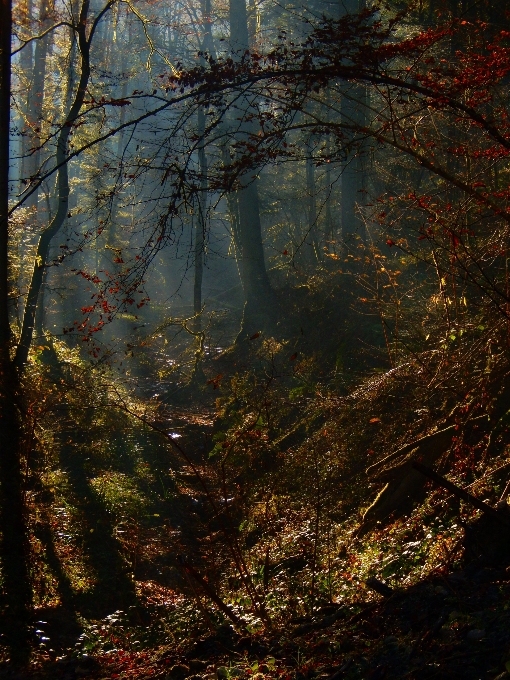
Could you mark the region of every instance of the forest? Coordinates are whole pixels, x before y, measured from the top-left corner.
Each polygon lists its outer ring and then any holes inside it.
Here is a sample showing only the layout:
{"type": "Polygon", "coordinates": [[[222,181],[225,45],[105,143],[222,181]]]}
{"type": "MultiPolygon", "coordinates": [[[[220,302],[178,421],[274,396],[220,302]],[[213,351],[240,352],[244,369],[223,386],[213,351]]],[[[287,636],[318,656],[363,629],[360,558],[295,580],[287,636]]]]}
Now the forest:
{"type": "Polygon", "coordinates": [[[25,679],[297,680],[510,679],[510,3],[497,0],[0,0],[0,678],[25,679]]]}

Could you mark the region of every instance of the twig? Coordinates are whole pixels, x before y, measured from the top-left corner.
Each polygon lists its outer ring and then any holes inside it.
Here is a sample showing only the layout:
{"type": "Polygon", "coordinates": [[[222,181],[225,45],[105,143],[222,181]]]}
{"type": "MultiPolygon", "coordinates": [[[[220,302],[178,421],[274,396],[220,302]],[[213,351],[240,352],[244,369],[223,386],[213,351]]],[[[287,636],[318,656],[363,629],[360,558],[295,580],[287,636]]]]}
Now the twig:
{"type": "Polygon", "coordinates": [[[503,493],[500,498],[499,503],[504,503],[510,493],[510,480],[509,480],[506,485],[504,490],[503,493]]]}

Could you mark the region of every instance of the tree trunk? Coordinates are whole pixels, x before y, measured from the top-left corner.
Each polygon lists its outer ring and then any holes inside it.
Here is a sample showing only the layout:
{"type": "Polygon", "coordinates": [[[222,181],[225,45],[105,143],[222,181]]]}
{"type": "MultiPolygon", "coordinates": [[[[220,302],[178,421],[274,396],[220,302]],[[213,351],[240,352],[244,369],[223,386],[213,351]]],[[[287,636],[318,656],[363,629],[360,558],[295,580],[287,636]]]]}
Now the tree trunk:
{"type": "MultiPolygon", "coordinates": [[[[25,165],[27,172],[27,179],[36,178],[40,170],[41,160],[41,129],[43,121],[43,108],[46,72],[46,64],[52,33],[50,32],[43,38],[36,41],[32,85],[29,97],[27,111],[27,119],[31,141],[29,152],[25,165]]],[[[40,0],[39,11],[39,25],[37,30],[41,33],[49,28],[51,21],[52,6],[47,0],[40,0]]],[[[27,200],[27,206],[38,208],[38,192],[36,189],[27,200]]]]}
{"type": "MultiPolygon", "coordinates": [[[[238,197],[236,191],[228,191],[226,197],[232,233],[232,238],[238,272],[242,284],[244,278],[241,272],[242,268],[241,249],[238,197]]],[[[229,151],[227,145],[223,144],[221,148],[222,162],[224,167],[228,167],[231,161],[229,151]]]]}
{"type": "MultiPolygon", "coordinates": [[[[238,191],[239,239],[241,262],[240,270],[245,302],[242,329],[239,337],[243,338],[263,329],[271,330],[276,319],[275,296],[268,277],[264,257],[257,179],[252,178],[252,170],[240,178],[241,187],[238,191]]],[[[246,0],[230,0],[229,8],[230,18],[230,40],[233,59],[238,61],[249,48],[249,41],[246,0]]],[[[246,116],[250,111],[250,104],[245,96],[237,103],[238,117],[244,118],[239,127],[239,135],[242,140],[256,134],[254,121],[246,121],[246,116]]]]}
{"type": "Polygon", "coordinates": [[[314,141],[312,136],[309,135],[306,146],[307,151],[306,160],[306,177],[307,199],[307,216],[308,220],[307,229],[303,245],[305,248],[305,260],[312,266],[316,265],[319,260],[319,248],[317,236],[317,217],[316,194],[315,168],[313,156],[314,141]]]}
{"type": "Polygon", "coordinates": [[[10,358],[9,287],[8,221],[10,94],[11,70],[10,64],[12,12],[10,0],[0,0],[0,438],[2,445],[0,460],[0,558],[2,567],[4,606],[3,632],[11,649],[11,659],[22,662],[29,653],[28,623],[31,603],[31,591],[28,573],[28,557],[20,459],[21,425],[19,408],[20,390],[16,372],[10,358]]]}
{"type": "MultiPolygon", "coordinates": [[[[127,73],[128,69],[127,50],[132,41],[132,23],[127,21],[128,14],[127,11],[121,13],[122,5],[117,10],[117,27],[114,34],[114,39],[117,44],[117,55],[120,51],[120,71],[122,80],[122,84],[119,92],[117,96],[122,100],[126,99],[128,92],[128,85],[129,79],[127,73]],[[118,23],[124,19],[125,23],[122,31],[118,31],[118,23]],[[121,40],[121,33],[126,40],[121,40]]],[[[111,245],[117,245],[117,237],[120,231],[121,192],[117,190],[113,197],[111,207],[110,222],[108,232],[108,243],[111,245]]],[[[118,133],[116,154],[121,168],[124,160],[125,146],[125,130],[123,129],[118,133]]],[[[126,117],[126,107],[120,107],[119,127],[125,124],[126,117]]]]}
{"type": "Polygon", "coordinates": [[[326,176],[325,180],[326,188],[325,219],[325,226],[324,233],[327,241],[334,242],[336,236],[334,227],[331,207],[332,205],[332,195],[333,189],[330,163],[328,163],[326,167],[326,176]]]}
{"type": "MultiPolygon", "coordinates": [[[[202,308],[202,288],[206,223],[207,201],[207,175],[208,169],[204,143],[205,133],[205,111],[203,106],[200,106],[198,113],[198,133],[200,144],[198,151],[199,161],[200,183],[200,190],[198,198],[198,215],[195,224],[194,261],[194,314],[199,315],[202,308]]],[[[201,317],[198,315],[195,324],[196,330],[200,330],[201,326],[201,317]]]]}
{"type": "MultiPolygon", "coordinates": [[[[29,43],[22,50],[20,54],[19,63],[20,72],[19,79],[19,86],[25,94],[21,99],[21,105],[20,109],[22,134],[20,148],[20,158],[19,169],[20,185],[18,190],[20,194],[24,191],[26,187],[25,180],[30,174],[27,163],[28,161],[28,154],[31,146],[27,124],[29,118],[30,96],[33,80],[33,44],[29,43]]],[[[21,15],[24,26],[27,27],[27,36],[33,24],[32,13],[33,15],[33,5],[32,0],[22,0],[18,7],[18,11],[21,15]]]]}
{"type": "MultiPolygon", "coordinates": [[[[194,254],[194,314],[199,315],[202,309],[202,290],[206,226],[207,204],[208,169],[205,142],[205,130],[206,118],[205,105],[200,105],[197,115],[197,130],[199,141],[198,153],[200,182],[200,189],[198,197],[198,217],[195,223],[194,254]]],[[[201,52],[212,52],[212,35],[210,26],[211,0],[202,0],[201,4],[202,22],[202,31],[201,52]]],[[[200,331],[201,327],[201,316],[197,316],[195,324],[195,330],[200,331]]],[[[201,61],[202,66],[206,65],[203,55],[201,61]]]]}
{"type": "MultiPolygon", "coordinates": [[[[341,207],[342,223],[342,239],[345,247],[350,250],[357,247],[360,240],[364,241],[366,236],[364,223],[359,213],[359,206],[365,201],[366,179],[366,171],[363,153],[363,143],[356,139],[342,172],[342,203],[341,207]]],[[[341,103],[342,118],[344,122],[359,129],[366,125],[366,106],[367,92],[366,87],[359,85],[347,85],[341,103]]],[[[344,5],[346,12],[351,14],[361,11],[365,6],[365,0],[345,0],[344,5]]]]}

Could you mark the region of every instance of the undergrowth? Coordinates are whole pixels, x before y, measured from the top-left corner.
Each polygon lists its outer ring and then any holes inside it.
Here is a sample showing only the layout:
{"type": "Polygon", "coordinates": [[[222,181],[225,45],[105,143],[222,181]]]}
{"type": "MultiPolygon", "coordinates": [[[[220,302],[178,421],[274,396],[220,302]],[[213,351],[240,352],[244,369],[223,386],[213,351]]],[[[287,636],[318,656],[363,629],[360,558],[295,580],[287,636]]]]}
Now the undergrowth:
{"type": "MultiPolygon", "coordinates": [[[[34,356],[27,382],[26,467],[34,599],[38,620],[33,644],[39,659],[76,658],[153,654],[155,649],[181,650],[229,625],[254,639],[289,635],[288,626],[311,626],[326,613],[344,608],[352,616],[382,599],[370,580],[396,590],[408,589],[465,567],[465,533],[480,513],[423,480],[423,494],[409,511],[398,511],[364,534],[362,516],[384,485],[365,471],[392,451],[452,424],[459,432],[439,463],[449,479],[494,506],[503,492],[509,465],[504,407],[499,396],[508,372],[503,328],[500,339],[479,325],[432,348],[409,354],[398,366],[366,372],[357,365],[340,372],[337,349],[309,350],[299,335],[276,339],[259,335],[226,352],[200,358],[205,372],[203,385],[187,384],[188,396],[175,408],[159,389],[152,398],[133,391],[129,378],[105,363],[90,364],[78,351],[52,337],[34,356]],[[464,435],[465,422],[491,414],[503,411],[475,441],[464,435]],[[324,352],[331,368],[324,374],[324,352]]],[[[226,678],[241,674],[277,674],[268,647],[262,657],[226,667],[226,678]]],[[[319,637],[313,644],[326,646],[331,659],[346,655],[342,644],[319,637]]],[[[302,658],[296,667],[311,668],[315,662],[302,658]]],[[[158,374],[158,353],[154,351],[154,372],[158,374]]]]}

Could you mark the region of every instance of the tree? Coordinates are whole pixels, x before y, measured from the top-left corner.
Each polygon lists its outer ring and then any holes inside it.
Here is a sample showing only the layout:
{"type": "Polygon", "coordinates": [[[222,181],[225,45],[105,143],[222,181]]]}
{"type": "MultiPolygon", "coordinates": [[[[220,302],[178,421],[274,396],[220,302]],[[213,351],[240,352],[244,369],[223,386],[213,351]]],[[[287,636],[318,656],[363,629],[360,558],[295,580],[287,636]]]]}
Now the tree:
{"type": "MultiPolygon", "coordinates": [[[[90,55],[91,44],[97,27],[102,18],[115,2],[115,0],[109,0],[91,23],[89,19],[90,0],[83,0],[77,24],[74,28],[77,34],[80,56],[80,77],[74,98],[58,136],[56,159],[58,170],[57,187],[58,185],[57,210],[52,220],[39,237],[33,271],[26,299],[20,338],[16,351],[15,364],[21,374],[27,361],[32,338],[39,296],[43,283],[50,245],[53,239],[59,232],[68,216],[69,204],[69,174],[67,158],[68,152],[68,140],[82,108],[85,98],[91,70],[90,55]]],[[[37,183],[33,190],[37,189],[37,183]]]]}
{"type": "MultiPolygon", "coordinates": [[[[23,154],[23,171],[27,174],[21,178],[30,186],[30,182],[40,174],[41,167],[41,147],[43,135],[42,130],[43,122],[43,108],[45,93],[46,70],[48,53],[53,33],[49,30],[52,25],[52,17],[53,9],[49,3],[42,1],[39,6],[38,27],[38,33],[46,35],[36,42],[33,64],[33,75],[30,81],[30,88],[27,100],[26,123],[26,129],[25,134],[30,141],[29,145],[23,145],[27,155],[23,154]]],[[[27,204],[37,209],[38,199],[38,192],[37,187],[27,200],[27,204]]],[[[25,52],[29,51],[30,46],[25,47],[25,52]]]]}
{"type": "MultiPolygon", "coordinates": [[[[346,147],[347,160],[342,171],[342,236],[344,243],[348,250],[356,249],[356,237],[364,241],[364,224],[357,207],[366,202],[365,195],[368,191],[367,182],[367,154],[363,144],[363,138],[352,137],[351,144],[346,147]]],[[[354,82],[344,83],[341,98],[341,107],[342,119],[346,125],[362,132],[367,123],[368,95],[365,85],[354,82]]],[[[354,15],[363,10],[366,5],[364,1],[352,0],[344,4],[347,13],[354,15]]]]}
{"type": "MultiPolygon", "coordinates": [[[[277,313],[274,293],[267,274],[263,250],[258,187],[257,179],[244,171],[238,178],[240,187],[236,194],[238,209],[239,231],[239,245],[241,253],[240,271],[245,301],[242,336],[250,335],[254,332],[266,328],[271,328],[275,321],[277,313]]],[[[249,52],[248,20],[245,0],[230,0],[229,8],[230,24],[230,41],[234,61],[241,62],[249,52]]],[[[233,110],[237,112],[240,123],[234,133],[237,139],[245,143],[257,136],[256,121],[256,111],[252,102],[246,97],[242,97],[233,110]]]]}
{"type": "MultiPolygon", "coordinates": [[[[2,428],[14,451],[2,458],[1,489],[12,494],[20,530],[15,539],[23,546],[22,506],[16,506],[20,496],[19,446],[22,397],[18,376],[30,379],[27,366],[36,309],[41,303],[41,269],[69,258],[55,254],[65,221],[70,220],[76,279],[84,285],[73,301],[81,320],[74,325],[89,339],[120,311],[133,310],[131,326],[153,321],[137,297],[156,254],[178,247],[182,237],[195,259],[194,280],[188,291],[196,314],[201,311],[206,218],[224,195],[228,199],[245,296],[245,314],[242,337],[259,338],[258,330],[274,331],[274,293],[265,265],[261,201],[290,203],[288,215],[273,220],[273,262],[284,263],[299,223],[305,222],[317,252],[322,236],[313,233],[320,217],[320,166],[330,188],[332,175],[344,172],[343,195],[346,235],[366,229],[365,244],[356,241],[357,277],[368,293],[356,301],[382,320],[390,364],[396,368],[413,356],[436,371],[434,379],[450,379],[458,410],[476,407],[462,402],[464,358],[480,351],[490,371],[496,345],[500,363],[509,341],[508,238],[510,231],[507,157],[510,150],[506,82],[510,69],[508,34],[499,32],[488,39],[480,25],[451,21],[428,31],[382,9],[316,21],[309,36],[280,37],[274,45],[252,45],[244,0],[232,0],[230,32],[240,48],[214,54],[207,24],[210,9],[205,1],[191,40],[169,39],[164,26],[155,27],[143,17],[132,36],[132,53],[137,52],[145,31],[150,38],[154,72],[135,54],[127,55],[122,67],[112,65],[113,20],[101,36],[109,61],[97,65],[133,71],[128,78],[90,82],[90,42],[100,16],[90,20],[88,4],[81,5],[81,23],[70,28],[78,35],[81,64],[76,93],[71,62],[63,126],[55,123],[57,160],[48,171],[58,172],[58,212],[42,233],[16,359],[20,374],[13,371],[9,333],[8,250],[5,246],[3,281],[2,428]],[[69,218],[71,184],[68,163],[84,158],[75,179],[82,184],[69,218]],[[377,182],[360,181],[368,155],[378,175],[377,182]],[[202,53],[193,64],[193,52],[202,32],[202,53]],[[171,68],[174,47],[183,61],[171,68]],[[427,312],[417,317],[418,299],[427,312]],[[360,187],[370,193],[360,204],[360,187]],[[71,152],[71,133],[79,149],[71,152]],[[452,58],[452,43],[461,46],[452,58]],[[349,179],[352,166],[360,170],[349,179]]],[[[251,484],[280,453],[280,422],[272,413],[270,385],[282,383],[273,354],[288,352],[285,343],[268,342],[263,347],[271,356],[253,400],[243,396],[251,389],[238,380],[228,433],[214,449],[231,484],[251,484]]],[[[334,512],[337,488],[330,473],[336,459],[308,448],[305,461],[311,486],[303,490],[303,506],[311,497],[315,506],[315,541],[310,602],[314,606],[320,525],[325,512],[334,512]]],[[[338,255],[329,259],[310,258],[302,280],[322,293],[334,278],[350,282],[338,255]]],[[[287,354],[281,374],[290,381],[282,387],[283,417],[291,420],[294,399],[322,379],[305,377],[297,392],[289,388],[298,373],[297,352],[287,354]]],[[[7,244],[8,123],[2,128],[3,194],[3,245],[7,244]]],[[[269,557],[267,552],[263,583],[252,592],[266,591],[269,557]]],[[[14,586],[15,569],[6,565],[6,582],[14,586]]],[[[250,583],[251,565],[237,567],[250,583]]],[[[6,526],[8,504],[5,496],[1,519],[6,526]]],[[[316,440],[326,441],[327,429],[320,427],[316,440]]],[[[163,290],[160,314],[169,315],[163,290]]],[[[343,332],[336,326],[326,330],[332,337],[343,332]]],[[[483,360],[476,359],[477,370],[484,376],[483,360]]],[[[93,357],[98,359],[98,343],[93,343],[93,357]]],[[[218,388],[221,375],[208,383],[218,388]]],[[[165,288],[160,277],[152,287],[165,288]]],[[[67,240],[59,246],[71,251],[67,240]]]]}
{"type": "MultiPolygon", "coordinates": [[[[199,160],[200,188],[197,199],[198,214],[196,221],[194,245],[194,313],[197,317],[197,329],[201,328],[203,270],[206,239],[207,221],[207,180],[208,172],[205,140],[206,118],[206,107],[203,105],[198,108],[197,115],[197,133],[199,140],[198,154],[199,160]]],[[[202,0],[201,4],[202,24],[201,29],[202,37],[200,46],[202,54],[201,63],[205,67],[205,60],[203,54],[207,53],[214,54],[211,30],[211,0],[202,0]]]]}
{"type": "MultiPolygon", "coordinates": [[[[509,143],[504,131],[506,104],[499,89],[509,68],[507,52],[501,41],[507,40],[505,31],[492,44],[484,45],[477,27],[472,27],[479,39],[476,45],[467,49],[457,65],[442,65],[439,58],[445,40],[454,32],[466,30],[455,24],[424,32],[398,43],[387,43],[391,34],[379,24],[372,27],[371,13],[362,13],[357,17],[348,17],[335,22],[328,22],[313,34],[303,48],[288,52],[286,46],[271,53],[271,59],[278,63],[278,70],[261,69],[258,54],[253,58],[251,74],[240,75],[245,82],[261,83],[265,88],[271,80],[273,97],[278,96],[283,112],[299,109],[303,117],[292,127],[318,131],[327,130],[336,136],[336,155],[332,153],[332,160],[340,160],[346,145],[356,144],[359,139],[366,139],[374,149],[387,147],[405,155],[450,186],[456,187],[466,196],[477,201],[501,223],[508,222],[504,209],[506,194],[504,190],[485,191],[487,170],[480,159],[487,158],[489,163],[500,164],[500,156],[505,157],[509,143]],[[335,118],[331,115],[323,120],[316,113],[308,118],[303,106],[304,92],[312,93],[336,80],[371,85],[379,113],[370,123],[335,118]],[[431,138],[434,118],[445,122],[454,118],[466,144],[451,149],[447,136],[441,144],[431,138]],[[408,124],[413,105],[419,118],[423,138],[408,124]],[[462,157],[467,160],[456,170],[447,164],[451,157],[462,157]],[[469,178],[474,174],[483,177],[483,185],[469,178]],[[410,74],[408,65],[410,58],[418,59],[410,74]],[[476,172],[467,158],[473,156],[477,161],[476,172]],[[278,91],[277,83],[284,81],[286,88],[278,91]],[[369,48],[361,44],[365,38],[371,44],[369,48]],[[469,75],[462,76],[462,70],[469,67],[469,75]],[[500,104],[496,107],[491,103],[499,98],[500,104]],[[407,115],[405,127],[399,121],[407,115]],[[317,66],[314,61],[320,54],[321,60],[317,66]],[[393,97],[396,105],[388,106],[393,97]]],[[[257,141],[258,160],[264,159],[263,154],[273,140],[287,130],[288,118],[280,112],[272,119],[272,126],[257,141]]]]}
{"type": "Polygon", "coordinates": [[[4,631],[11,649],[13,660],[24,660],[27,654],[29,609],[31,601],[31,592],[28,574],[28,557],[20,462],[21,420],[21,397],[18,378],[11,356],[10,306],[8,212],[9,214],[10,122],[11,44],[12,10],[10,0],[3,0],[0,4],[0,435],[2,442],[2,451],[0,455],[0,525],[1,529],[0,556],[2,563],[5,614],[4,631]]]}

